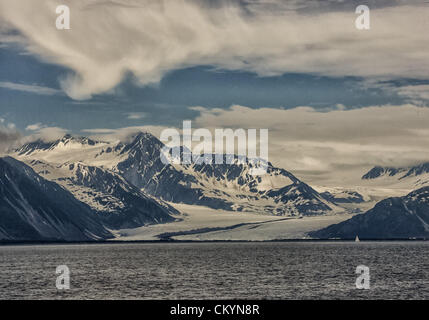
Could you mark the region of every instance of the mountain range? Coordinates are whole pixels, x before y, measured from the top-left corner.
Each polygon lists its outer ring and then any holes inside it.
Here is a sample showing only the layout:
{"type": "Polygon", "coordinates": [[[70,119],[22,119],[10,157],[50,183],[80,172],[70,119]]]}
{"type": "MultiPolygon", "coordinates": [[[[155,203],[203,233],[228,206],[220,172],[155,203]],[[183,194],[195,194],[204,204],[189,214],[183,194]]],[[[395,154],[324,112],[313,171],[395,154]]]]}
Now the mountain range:
{"type": "MultiPolygon", "coordinates": [[[[175,204],[198,205],[220,210],[292,217],[304,217],[359,212],[359,209],[349,209],[365,201],[366,197],[355,191],[335,188],[320,193],[285,169],[278,168],[268,163],[266,175],[252,175],[252,163],[240,161],[233,155],[222,155],[234,158],[232,164],[163,164],[160,154],[164,144],[150,133],[142,132],[131,137],[125,142],[108,142],[67,135],[55,141],[49,142],[38,140],[24,145],[1,160],[0,229],[0,239],[17,240],[95,240],[113,238],[116,230],[180,221],[184,216],[174,208],[175,204]]],[[[403,197],[390,198],[381,201],[368,211],[336,225],[311,233],[311,237],[332,238],[352,238],[356,235],[373,238],[426,236],[427,218],[425,214],[427,193],[423,188],[403,197]]],[[[362,177],[363,181],[379,181],[387,178],[387,183],[396,183],[417,186],[424,182],[429,166],[424,164],[419,166],[407,168],[389,168],[375,167],[362,177]]]]}
{"type": "MultiPolygon", "coordinates": [[[[251,175],[252,164],[235,162],[231,164],[165,164],[161,161],[160,152],[165,145],[149,133],[139,133],[128,142],[109,143],[94,141],[87,138],[77,138],[67,135],[58,141],[47,144],[41,140],[25,145],[12,155],[33,167],[45,178],[60,183],[88,205],[94,206],[94,201],[81,196],[81,190],[76,190],[75,186],[90,188],[94,191],[111,193],[109,186],[101,185],[104,179],[96,176],[103,175],[124,179],[122,183],[130,190],[135,187],[151,198],[176,203],[207,206],[211,208],[235,211],[247,211],[279,215],[316,215],[336,212],[343,210],[287,171],[268,164],[267,174],[260,176],[251,175]],[[83,185],[80,177],[75,175],[83,170],[91,172],[91,180],[83,185]],[[95,186],[91,181],[98,181],[95,186]]],[[[100,210],[111,211],[107,204],[96,201],[100,210]]]]}

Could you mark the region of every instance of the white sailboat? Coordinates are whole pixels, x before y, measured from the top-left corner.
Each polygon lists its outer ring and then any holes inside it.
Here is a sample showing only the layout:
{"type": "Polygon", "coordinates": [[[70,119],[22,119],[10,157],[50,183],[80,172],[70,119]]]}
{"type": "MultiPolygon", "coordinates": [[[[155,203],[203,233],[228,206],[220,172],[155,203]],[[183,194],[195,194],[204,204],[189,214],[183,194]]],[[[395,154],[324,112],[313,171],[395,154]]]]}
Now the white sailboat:
{"type": "Polygon", "coordinates": [[[360,239],[359,239],[358,235],[356,235],[355,242],[360,242],[360,239]]]}

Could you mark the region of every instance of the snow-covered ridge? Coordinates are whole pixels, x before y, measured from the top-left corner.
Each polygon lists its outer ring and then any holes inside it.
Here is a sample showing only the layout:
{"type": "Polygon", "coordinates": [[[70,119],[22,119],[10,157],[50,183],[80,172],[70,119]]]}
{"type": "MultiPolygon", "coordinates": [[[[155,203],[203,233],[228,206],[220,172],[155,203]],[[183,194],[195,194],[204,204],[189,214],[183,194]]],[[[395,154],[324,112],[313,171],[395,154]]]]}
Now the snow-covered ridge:
{"type": "MultiPolygon", "coordinates": [[[[129,143],[117,142],[99,142],[84,138],[75,138],[67,136],[49,145],[25,145],[13,154],[31,165],[34,160],[41,161],[56,167],[68,164],[79,163],[86,166],[96,167],[116,174],[125,179],[131,185],[158,199],[179,203],[204,205],[216,209],[239,211],[248,211],[268,214],[285,215],[309,215],[339,212],[343,210],[287,171],[268,164],[267,174],[260,176],[251,175],[252,163],[214,164],[164,165],[161,160],[160,153],[164,144],[151,134],[142,132],[134,136],[129,143]]],[[[55,179],[65,178],[65,173],[57,173],[50,178],[55,179]]]]}
{"type": "Polygon", "coordinates": [[[385,167],[377,166],[373,168],[368,172],[362,176],[362,180],[367,183],[371,183],[374,185],[382,185],[386,186],[389,185],[393,187],[407,189],[411,190],[419,188],[425,186],[429,186],[429,162],[427,163],[423,163],[415,166],[403,167],[385,167]]]}
{"type": "Polygon", "coordinates": [[[74,137],[68,134],[62,138],[52,142],[46,142],[40,139],[29,143],[16,150],[19,155],[30,155],[36,152],[47,151],[55,151],[59,152],[69,150],[77,150],[82,149],[89,148],[100,145],[105,145],[105,142],[97,141],[90,139],[86,137],[74,137]]]}

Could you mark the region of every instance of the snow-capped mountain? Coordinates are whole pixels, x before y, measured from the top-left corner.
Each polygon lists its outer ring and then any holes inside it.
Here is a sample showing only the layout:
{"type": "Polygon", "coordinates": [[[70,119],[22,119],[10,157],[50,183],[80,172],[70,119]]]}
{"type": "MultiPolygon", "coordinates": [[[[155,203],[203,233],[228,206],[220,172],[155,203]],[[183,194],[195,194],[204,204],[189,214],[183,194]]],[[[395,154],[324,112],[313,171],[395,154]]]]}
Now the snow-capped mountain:
{"type": "Polygon", "coordinates": [[[310,233],[310,236],[318,238],[330,238],[353,239],[358,235],[360,239],[381,239],[398,238],[402,239],[415,238],[429,238],[429,187],[423,187],[403,197],[394,197],[383,200],[376,204],[374,208],[363,214],[357,215],[350,219],[341,223],[330,226],[321,230],[310,233]]]}
{"type": "Polygon", "coordinates": [[[66,240],[70,241],[93,240],[112,238],[112,234],[104,227],[90,207],[75,199],[72,194],[54,182],[46,180],[34,172],[32,168],[10,157],[0,158],[0,240],[66,240]]]}
{"type": "MultiPolygon", "coordinates": [[[[239,211],[248,211],[281,215],[311,215],[337,212],[343,210],[319,194],[319,193],[284,169],[276,168],[269,164],[266,175],[258,176],[251,175],[252,163],[240,163],[236,161],[232,164],[195,164],[183,165],[162,163],[160,153],[164,144],[151,134],[142,132],[133,137],[129,143],[119,142],[115,143],[99,142],[84,138],[76,138],[67,136],[48,145],[39,141],[38,144],[26,145],[16,151],[15,155],[30,165],[34,165],[33,160],[38,160],[56,167],[79,163],[85,166],[96,167],[125,178],[128,183],[154,197],[166,201],[207,206],[212,208],[239,211]]],[[[56,179],[66,178],[60,172],[56,179]]],[[[43,168],[37,171],[43,174],[43,168]]]]}
{"type": "Polygon", "coordinates": [[[336,211],[337,207],[322,197],[314,190],[287,171],[268,164],[267,175],[257,176],[250,174],[253,167],[251,162],[241,163],[236,157],[231,164],[198,164],[166,165],[162,163],[160,155],[161,148],[164,146],[159,140],[149,133],[139,133],[134,140],[120,151],[121,154],[128,153],[128,157],[116,165],[115,169],[130,182],[154,196],[164,200],[179,203],[203,205],[216,209],[239,211],[247,211],[281,215],[301,215],[321,214],[336,211]]]}
{"type": "Polygon", "coordinates": [[[429,162],[427,163],[423,163],[415,166],[405,167],[385,167],[377,166],[373,168],[368,172],[362,176],[362,180],[376,184],[395,186],[405,188],[414,189],[429,185],[429,162]]]}

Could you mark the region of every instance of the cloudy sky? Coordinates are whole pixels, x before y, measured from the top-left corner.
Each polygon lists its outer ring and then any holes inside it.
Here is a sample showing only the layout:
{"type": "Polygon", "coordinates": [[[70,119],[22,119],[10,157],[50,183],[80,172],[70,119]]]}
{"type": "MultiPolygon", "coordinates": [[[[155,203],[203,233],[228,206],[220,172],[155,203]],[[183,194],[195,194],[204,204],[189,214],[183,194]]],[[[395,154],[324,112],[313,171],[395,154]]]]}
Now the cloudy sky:
{"type": "Polygon", "coordinates": [[[193,120],[194,127],[217,128],[269,128],[270,161],[291,171],[310,182],[321,184],[350,172],[358,176],[374,165],[405,165],[429,160],[429,108],[429,3],[424,1],[379,0],[375,1],[312,0],[308,1],[242,0],[232,1],[196,0],[61,0],[0,0],[0,149],[29,136],[53,139],[67,132],[79,135],[95,135],[107,138],[122,137],[141,128],[148,128],[156,134],[164,127],[180,127],[183,120],[193,120]],[[57,5],[68,4],[71,12],[71,30],[57,30],[55,26],[57,5]],[[356,7],[363,4],[370,8],[370,30],[359,30],[355,28],[356,7]]]}

